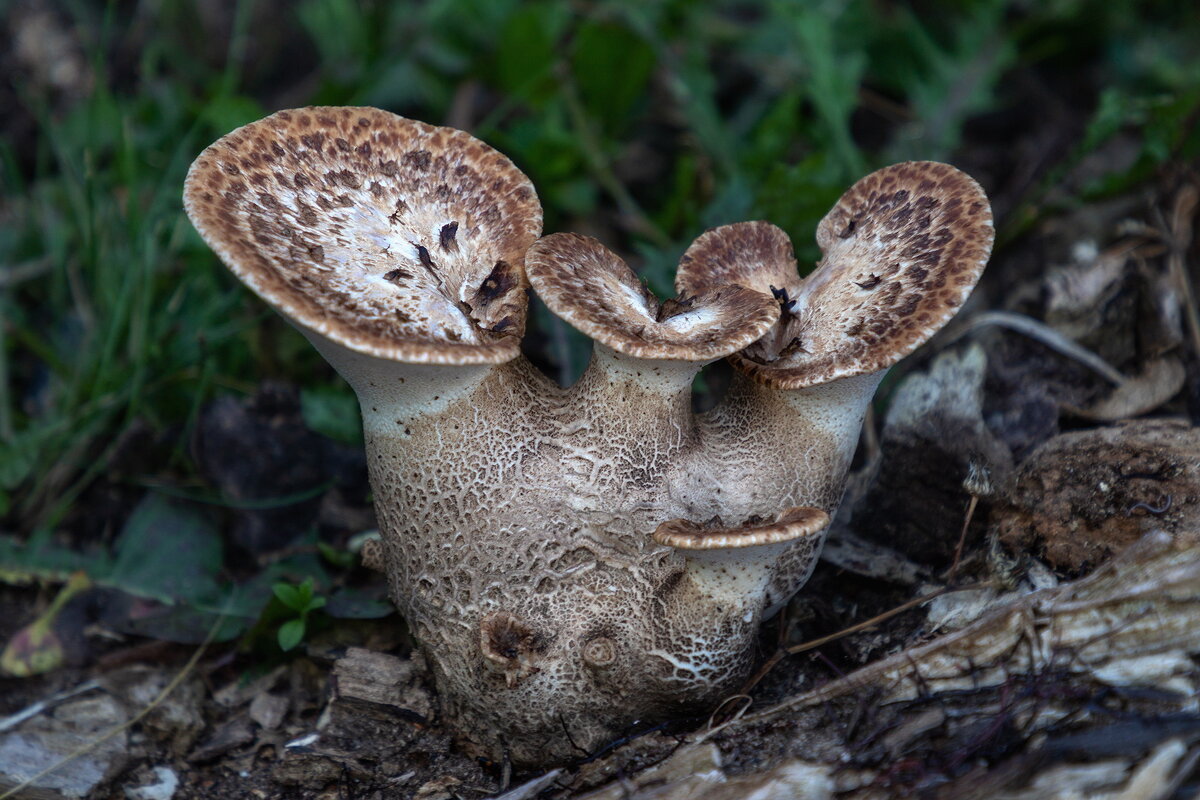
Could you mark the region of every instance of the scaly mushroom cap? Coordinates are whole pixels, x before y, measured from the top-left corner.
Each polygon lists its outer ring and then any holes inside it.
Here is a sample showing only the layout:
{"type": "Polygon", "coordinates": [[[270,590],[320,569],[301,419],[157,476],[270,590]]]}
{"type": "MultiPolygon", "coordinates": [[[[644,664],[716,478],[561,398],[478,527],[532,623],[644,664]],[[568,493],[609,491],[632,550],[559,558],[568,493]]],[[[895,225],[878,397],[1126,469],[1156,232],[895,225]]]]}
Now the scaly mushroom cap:
{"type": "Polygon", "coordinates": [[[779,316],[778,304],[758,292],[727,284],[660,303],[625,262],[594,238],[571,233],[559,233],[542,238],[531,247],[526,258],[530,282],[551,311],[588,336],[618,352],[638,358],[689,361],[707,361],[721,358],[745,347],[763,335],[779,316]]]}
{"type": "Polygon", "coordinates": [[[750,221],[726,225],[704,232],[692,243],[681,258],[675,281],[677,292],[696,292],[708,290],[727,284],[733,284],[763,292],[767,291],[796,293],[803,280],[797,273],[797,264],[790,238],[782,229],[766,221],[750,221]]]}
{"type": "Polygon", "coordinates": [[[659,525],[651,536],[655,542],[684,550],[703,550],[732,549],[779,544],[810,536],[824,530],[830,522],[829,514],[821,509],[809,507],[792,507],[781,512],[772,519],[750,518],[737,527],[730,527],[715,519],[703,524],[683,519],[670,520],[659,525]]]}
{"type": "Polygon", "coordinates": [[[524,254],[541,232],[542,211],[532,184],[506,157],[463,131],[428,125],[373,108],[313,107],[282,111],[233,131],[206,149],[192,165],[185,184],[184,205],[200,235],[242,281],[292,322],[357,352],[412,363],[471,364],[500,363],[517,356],[526,316],[524,254]]]}
{"type": "Polygon", "coordinates": [[[738,369],[760,382],[780,389],[794,389],[885,369],[916,349],[953,316],[972,291],[989,257],[994,236],[990,206],[981,187],[970,177],[951,166],[935,162],[906,162],[875,171],[852,186],[818,225],[817,240],[824,257],[816,270],[802,281],[795,274],[791,245],[784,232],[764,221],[725,226],[702,235],[684,255],[675,285],[682,290],[696,292],[731,283],[773,293],[783,308],[778,325],[762,339],[730,359],[738,369]]]}

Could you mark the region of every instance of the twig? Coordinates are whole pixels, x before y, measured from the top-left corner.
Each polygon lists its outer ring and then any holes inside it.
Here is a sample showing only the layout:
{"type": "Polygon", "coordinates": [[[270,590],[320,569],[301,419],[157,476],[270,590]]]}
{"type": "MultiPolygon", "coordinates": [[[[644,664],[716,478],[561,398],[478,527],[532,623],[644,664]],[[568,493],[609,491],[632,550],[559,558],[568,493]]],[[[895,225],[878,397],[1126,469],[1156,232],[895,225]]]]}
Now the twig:
{"type": "Polygon", "coordinates": [[[1076,361],[1116,385],[1121,385],[1128,381],[1127,377],[1094,352],[1076,343],[1044,323],[1027,316],[1007,311],[988,311],[976,315],[960,330],[950,337],[950,341],[954,341],[974,330],[988,326],[997,326],[1012,330],[1033,339],[1063,355],[1076,361]]]}
{"type": "Polygon", "coordinates": [[[986,582],[965,587],[946,587],[930,594],[915,598],[874,617],[841,630],[832,634],[787,648],[784,652],[789,655],[793,655],[817,648],[843,637],[869,629],[902,613],[948,593],[983,588],[992,585],[986,582]]]}
{"type": "Polygon", "coordinates": [[[949,582],[953,580],[960,566],[967,533],[978,503],[980,496],[991,496],[995,491],[988,468],[981,463],[973,459],[968,463],[968,473],[962,484],[964,489],[968,492],[970,498],[951,567],[944,578],[949,582]]]}
{"type": "Polygon", "coordinates": [[[947,579],[952,580],[955,576],[959,568],[969,526],[972,520],[979,499],[977,495],[972,494],[966,511],[960,535],[955,551],[951,567],[947,574],[947,579]]]}
{"type": "Polygon", "coordinates": [[[963,587],[946,587],[921,597],[915,598],[872,618],[843,629],[832,634],[787,648],[780,648],[766,660],[762,666],[740,689],[736,696],[748,694],[782,659],[786,655],[794,655],[814,649],[846,636],[866,630],[933,599],[952,592],[974,590],[993,586],[992,582],[983,582],[963,587]]]}
{"type": "Polygon", "coordinates": [[[28,719],[64,701],[101,687],[96,680],[89,680],[75,687],[34,703],[20,711],[6,717],[0,718],[0,733],[5,732],[19,725],[28,719]]]}

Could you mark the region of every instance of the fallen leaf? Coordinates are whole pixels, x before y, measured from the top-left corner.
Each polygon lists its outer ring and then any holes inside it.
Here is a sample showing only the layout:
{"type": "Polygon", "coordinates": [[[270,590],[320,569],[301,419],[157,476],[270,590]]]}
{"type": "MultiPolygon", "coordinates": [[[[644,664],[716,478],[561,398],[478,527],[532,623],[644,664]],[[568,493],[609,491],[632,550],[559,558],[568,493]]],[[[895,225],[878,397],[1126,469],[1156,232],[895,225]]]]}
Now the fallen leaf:
{"type": "Polygon", "coordinates": [[[1186,376],[1185,368],[1176,357],[1165,357],[1147,363],[1141,373],[1124,381],[1104,398],[1085,409],[1068,409],[1073,413],[1086,419],[1101,421],[1115,421],[1139,416],[1154,410],[1175,396],[1182,389],[1186,376]]]}

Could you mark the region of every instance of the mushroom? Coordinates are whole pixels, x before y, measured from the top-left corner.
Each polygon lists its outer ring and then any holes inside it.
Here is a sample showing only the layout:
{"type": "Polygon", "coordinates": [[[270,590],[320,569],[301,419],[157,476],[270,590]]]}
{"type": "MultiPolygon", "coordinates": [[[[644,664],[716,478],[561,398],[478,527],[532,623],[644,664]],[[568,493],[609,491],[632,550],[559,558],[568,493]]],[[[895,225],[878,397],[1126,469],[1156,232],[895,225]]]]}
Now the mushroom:
{"type": "Polygon", "coordinates": [[[681,648],[695,661],[698,655],[718,654],[728,662],[721,670],[738,674],[749,665],[749,647],[737,651],[726,644],[729,639],[751,643],[767,608],[763,600],[776,565],[784,554],[792,550],[793,557],[815,564],[831,516],[823,510],[810,507],[791,507],[767,519],[754,516],[731,528],[716,516],[701,525],[685,519],[674,519],[660,524],[653,533],[654,541],[682,552],[686,562],[686,583],[673,599],[675,605],[663,626],[677,640],[691,639],[692,648],[681,648]]]}
{"type": "Polygon", "coordinates": [[[942,165],[904,165],[869,176],[851,189],[820,227],[824,265],[805,281],[797,277],[788,238],[766,222],[727,226],[701,236],[682,259],[676,298],[659,302],[621,259],[592,238],[560,233],[538,240],[542,213],[531,183],[507,158],[465,133],[362,108],[307,108],[278,113],[226,135],[200,155],[187,176],[185,208],[204,239],[239,278],[301,331],[359,395],[389,590],[431,664],[445,717],[470,751],[523,763],[561,761],[595,751],[636,724],[711,706],[733,691],[751,668],[758,625],[808,577],[837,502],[865,406],[882,370],[918,345],[952,314],[978,276],[991,236],[985,198],[969,177],[942,165]],[[562,389],[533,368],[519,351],[530,283],[555,313],[596,340],[593,361],[576,385],[562,389]],[[690,383],[705,363],[728,356],[743,375],[717,410],[692,414],[690,383]]]}
{"type": "Polygon", "coordinates": [[[679,501],[663,491],[667,475],[698,446],[697,428],[691,412],[691,386],[701,367],[753,343],[777,321],[780,309],[772,299],[742,286],[728,285],[659,302],[626,263],[595,239],[567,232],[546,236],[531,246],[526,259],[529,281],[550,310],[595,341],[590,365],[568,394],[570,405],[569,442],[597,455],[611,453],[613,477],[598,495],[601,514],[643,513],[647,520],[634,534],[639,546],[648,545],[647,534],[659,522],[677,512],[670,503],[679,501]]]}
{"type": "MultiPolygon", "coordinates": [[[[686,480],[708,484],[712,497],[719,487],[724,514],[734,518],[775,513],[780,507],[809,506],[836,512],[867,407],[886,370],[929,338],[956,313],[974,288],[990,255],[994,234],[990,206],[981,187],[965,173],[940,162],[907,162],[880,169],[856,182],[819,223],[816,237],[824,258],[810,275],[800,279],[787,233],[762,220],[723,226],[701,235],[683,255],[675,282],[679,291],[698,292],[733,283],[777,298],[782,314],[768,334],[730,358],[736,376],[723,402],[699,420],[709,468],[687,470],[686,480]]],[[[765,597],[768,617],[803,585],[815,564],[820,545],[806,540],[786,548],[774,567],[765,597]]],[[[695,520],[720,510],[706,508],[695,520]]]]}

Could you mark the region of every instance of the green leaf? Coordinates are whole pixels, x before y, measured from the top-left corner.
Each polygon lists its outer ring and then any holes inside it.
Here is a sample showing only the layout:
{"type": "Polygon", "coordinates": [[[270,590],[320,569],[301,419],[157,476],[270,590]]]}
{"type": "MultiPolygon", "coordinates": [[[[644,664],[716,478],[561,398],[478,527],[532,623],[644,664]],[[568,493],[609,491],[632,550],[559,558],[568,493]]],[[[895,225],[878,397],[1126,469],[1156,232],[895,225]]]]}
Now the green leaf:
{"type": "Polygon", "coordinates": [[[297,618],[284,623],[280,628],[278,632],[278,641],[280,648],[286,652],[291,650],[297,646],[303,639],[305,633],[306,623],[303,618],[297,618]]]}
{"type": "Polygon", "coordinates": [[[212,98],[203,110],[203,118],[210,128],[217,131],[228,130],[239,127],[262,117],[266,112],[257,101],[243,95],[217,96],[212,98]]]}
{"type": "Polygon", "coordinates": [[[302,595],[301,588],[297,586],[286,583],[277,583],[273,585],[272,590],[275,597],[288,608],[298,611],[302,611],[305,606],[305,600],[302,595]]]}
{"type": "Polygon", "coordinates": [[[48,609],[36,620],[18,631],[9,641],[0,655],[0,671],[18,677],[26,677],[45,673],[58,668],[63,663],[65,652],[56,624],[60,613],[72,597],[91,588],[92,582],[82,573],[75,573],[60,591],[48,609]]]}
{"type": "Polygon", "coordinates": [[[81,570],[94,579],[106,576],[112,565],[106,552],[97,550],[85,553],[77,552],[55,544],[47,531],[32,537],[26,542],[22,542],[13,537],[0,536],[0,581],[15,584],[26,584],[38,581],[66,581],[73,572],[81,570]]]}
{"type": "Polygon", "coordinates": [[[27,432],[13,437],[0,445],[0,489],[13,489],[28,477],[37,459],[39,447],[43,446],[45,440],[49,438],[44,431],[35,428],[27,432]]]}
{"type": "Polygon", "coordinates": [[[361,412],[356,397],[347,385],[343,384],[337,386],[308,388],[301,391],[301,410],[306,425],[314,431],[342,443],[359,446],[363,441],[361,412]]]}
{"type": "Polygon", "coordinates": [[[346,550],[340,550],[325,542],[318,542],[317,547],[319,552],[324,559],[335,566],[344,569],[348,569],[354,566],[357,560],[357,555],[353,552],[346,550]]]}
{"type": "Polygon", "coordinates": [[[212,600],[220,594],[217,576],[222,564],[222,545],[219,532],[206,516],[194,507],[171,500],[157,493],[150,493],[136,508],[117,539],[115,561],[105,583],[134,595],[152,598],[162,602],[196,604],[212,600]]]}
{"type": "Polygon", "coordinates": [[[1140,121],[1142,114],[1142,108],[1122,90],[1110,86],[1101,92],[1096,108],[1088,125],[1080,147],[1081,152],[1086,153],[1090,152],[1117,133],[1127,123],[1140,121]]]}
{"type": "Polygon", "coordinates": [[[567,8],[560,4],[539,2],[525,4],[509,17],[501,31],[496,56],[497,60],[495,78],[500,88],[538,107],[552,96],[554,85],[550,78],[551,68],[554,62],[556,42],[566,21],[567,8]]]}
{"type": "Polygon", "coordinates": [[[834,24],[836,17],[828,8],[813,4],[795,4],[784,2],[776,4],[776,12],[781,20],[791,20],[795,45],[805,68],[805,85],[828,143],[838,158],[845,178],[856,176],[864,172],[864,160],[853,139],[850,129],[850,116],[857,105],[859,84],[866,64],[865,54],[861,49],[861,43],[849,41],[834,24]]]}
{"type": "Polygon", "coordinates": [[[136,600],[136,604],[115,602],[109,605],[104,615],[105,625],[122,633],[148,637],[158,640],[189,644],[200,644],[206,641],[227,642],[243,634],[255,621],[255,613],[220,612],[180,605],[168,606],[144,600],[136,600]]]}
{"type": "Polygon", "coordinates": [[[319,608],[325,604],[325,597],[314,597],[314,583],[312,577],[308,577],[300,585],[291,585],[283,582],[274,584],[273,591],[276,597],[287,607],[303,614],[311,610],[319,608]]]}

